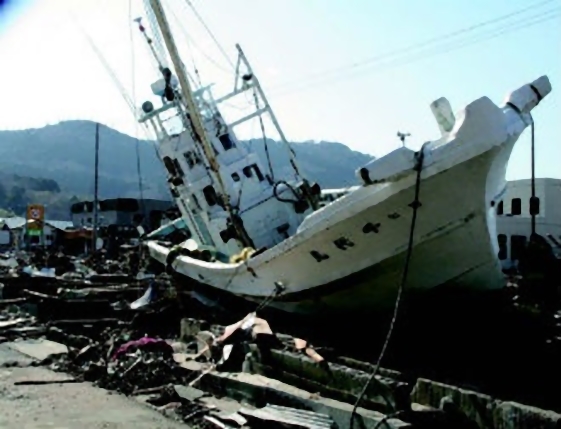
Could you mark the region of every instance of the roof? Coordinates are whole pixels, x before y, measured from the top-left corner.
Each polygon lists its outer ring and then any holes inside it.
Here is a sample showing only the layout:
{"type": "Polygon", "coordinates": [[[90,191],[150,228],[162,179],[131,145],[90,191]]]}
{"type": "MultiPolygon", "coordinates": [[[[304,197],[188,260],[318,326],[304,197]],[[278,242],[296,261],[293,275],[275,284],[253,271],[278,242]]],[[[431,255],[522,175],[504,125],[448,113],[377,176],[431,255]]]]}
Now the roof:
{"type": "Polygon", "coordinates": [[[0,223],[7,225],[9,229],[13,229],[22,228],[26,223],[26,219],[22,217],[14,216],[16,217],[0,218],[0,223]]]}
{"type": "Polygon", "coordinates": [[[69,229],[73,229],[74,227],[73,222],[69,221],[50,220],[46,220],[45,223],[57,229],[64,230],[69,229]]]}
{"type": "MultiPolygon", "coordinates": [[[[0,225],[4,224],[8,226],[9,229],[16,229],[23,228],[27,222],[26,218],[22,217],[15,216],[15,217],[4,218],[0,218],[0,225]]],[[[45,223],[56,229],[65,230],[73,227],[73,223],[69,221],[45,220],[45,223]]]]}

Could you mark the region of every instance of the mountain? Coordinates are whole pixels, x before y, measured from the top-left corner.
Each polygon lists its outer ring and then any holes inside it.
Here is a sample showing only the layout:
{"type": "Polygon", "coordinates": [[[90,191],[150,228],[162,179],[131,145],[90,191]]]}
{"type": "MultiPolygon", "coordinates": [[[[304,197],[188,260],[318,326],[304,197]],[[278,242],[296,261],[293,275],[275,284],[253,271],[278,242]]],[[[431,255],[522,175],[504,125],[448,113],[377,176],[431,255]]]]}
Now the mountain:
{"type": "MultiPolygon", "coordinates": [[[[24,201],[34,197],[39,202],[49,204],[47,216],[53,217],[51,206],[57,206],[56,213],[60,217],[71,198],[91,198],[93,193],[94,169],[95,123],[88,121],[67,121],[37,129],[0,131],[0,198],[3,191],[17,200],[16,207],[5,206],[5,198],[0,200],[0,208],[9,208],[19,212],[24,201]],[[20,200],[16,195],[25,189],[20,200]]],[[[137,163],[137,146],[139,155],[144,198],[169,198],[164,169],[157,156],[153,142],[135,139],[106,126],[100,126],[99,179],[100,198],[139,197],[139,185],[137,163]]],[[[351,150],[341,143],[321,142],[305,142],[293,144],[298,164],[303,175],[312,181],[317,181],[323,188],[346,187],[357,183],[354,171],[373,157],[351,150]]],[[[276,178],[290,177],[292,172],[289,162],[289,154],[284,144],[271,140],[266,141],[276,178]]],[[[252,140],[244,143],[254,147],[266,165],[265,145],[262,140],[252,140]]]]}

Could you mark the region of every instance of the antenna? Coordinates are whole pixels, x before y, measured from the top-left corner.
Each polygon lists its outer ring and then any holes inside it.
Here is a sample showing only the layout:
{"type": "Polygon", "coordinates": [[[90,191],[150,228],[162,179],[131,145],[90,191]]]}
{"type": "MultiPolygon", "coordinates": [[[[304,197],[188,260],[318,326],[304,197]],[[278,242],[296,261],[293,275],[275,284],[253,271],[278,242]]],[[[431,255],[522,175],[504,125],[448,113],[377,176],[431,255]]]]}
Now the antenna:
{"type": "Polygon", "coordinates": [[[403,133],[399,131],[397,133],[397,137],[399,138],[401,142],[403,147],[405,147],[405,141],[407,137],[411,136],[411,134],[409,133],[403,133]]]}

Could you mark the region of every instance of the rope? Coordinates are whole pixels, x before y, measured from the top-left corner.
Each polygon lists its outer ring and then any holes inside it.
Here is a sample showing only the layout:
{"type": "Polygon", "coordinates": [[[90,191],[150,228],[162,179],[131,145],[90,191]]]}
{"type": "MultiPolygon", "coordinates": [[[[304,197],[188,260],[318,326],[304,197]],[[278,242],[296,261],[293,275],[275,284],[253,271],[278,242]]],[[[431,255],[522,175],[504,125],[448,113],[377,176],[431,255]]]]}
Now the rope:
{"type": "Polygon", "coordinates": [[[279,282],[275,282],[275,287],[271,293],[259,304],[255,310],[255,314],[256,313],[266,307],[284,291],[284,286],[279,282]]]}
{"type": "Polygon", "coordinates": [[[414,201],[410,205],[413,210],[412,218],[410,227],[409,238],[405,261],[401,281],[399,285],[396,301],[392,318],[382,349],[375,366],[368,378],[355,403],[351,414],[349,428],[353,429],[354,421],[357,409],[369,386],[376,375],[379,369],[387,348],[391,339],[394,328],[396,322],[402,294],[406,284],[413,246],[414,236],[418,209],[421,205],[419,199],[421,178],[421,174],[423,167],[425,143],[418,153],[417,164],[415,168],[417,171],[415,187],[414,201]]]}

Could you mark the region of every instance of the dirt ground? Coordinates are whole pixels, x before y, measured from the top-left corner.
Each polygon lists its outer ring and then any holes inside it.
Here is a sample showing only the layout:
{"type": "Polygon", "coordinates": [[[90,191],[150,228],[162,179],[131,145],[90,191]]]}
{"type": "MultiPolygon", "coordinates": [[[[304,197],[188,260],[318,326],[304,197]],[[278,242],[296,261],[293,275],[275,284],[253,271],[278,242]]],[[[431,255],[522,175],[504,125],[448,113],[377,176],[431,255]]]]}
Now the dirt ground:
{"type": "Polygon", "coordinates": [[[27,380],[62,380],[70,377],[43,368],[31,367],[21,367],[31,361],[28,357],[12,350],[5,345],[0,344],[0,428],[4,429],[119,429],[123,428],[146,429],[187,429],[186,425],[173,421],[144,405],[126,397],[97,388],[87,383],[57,384],[17,386],[13,382],[27,380]],[[20,367],[14,367],[12,363],[17,363],[20,367]]]}

